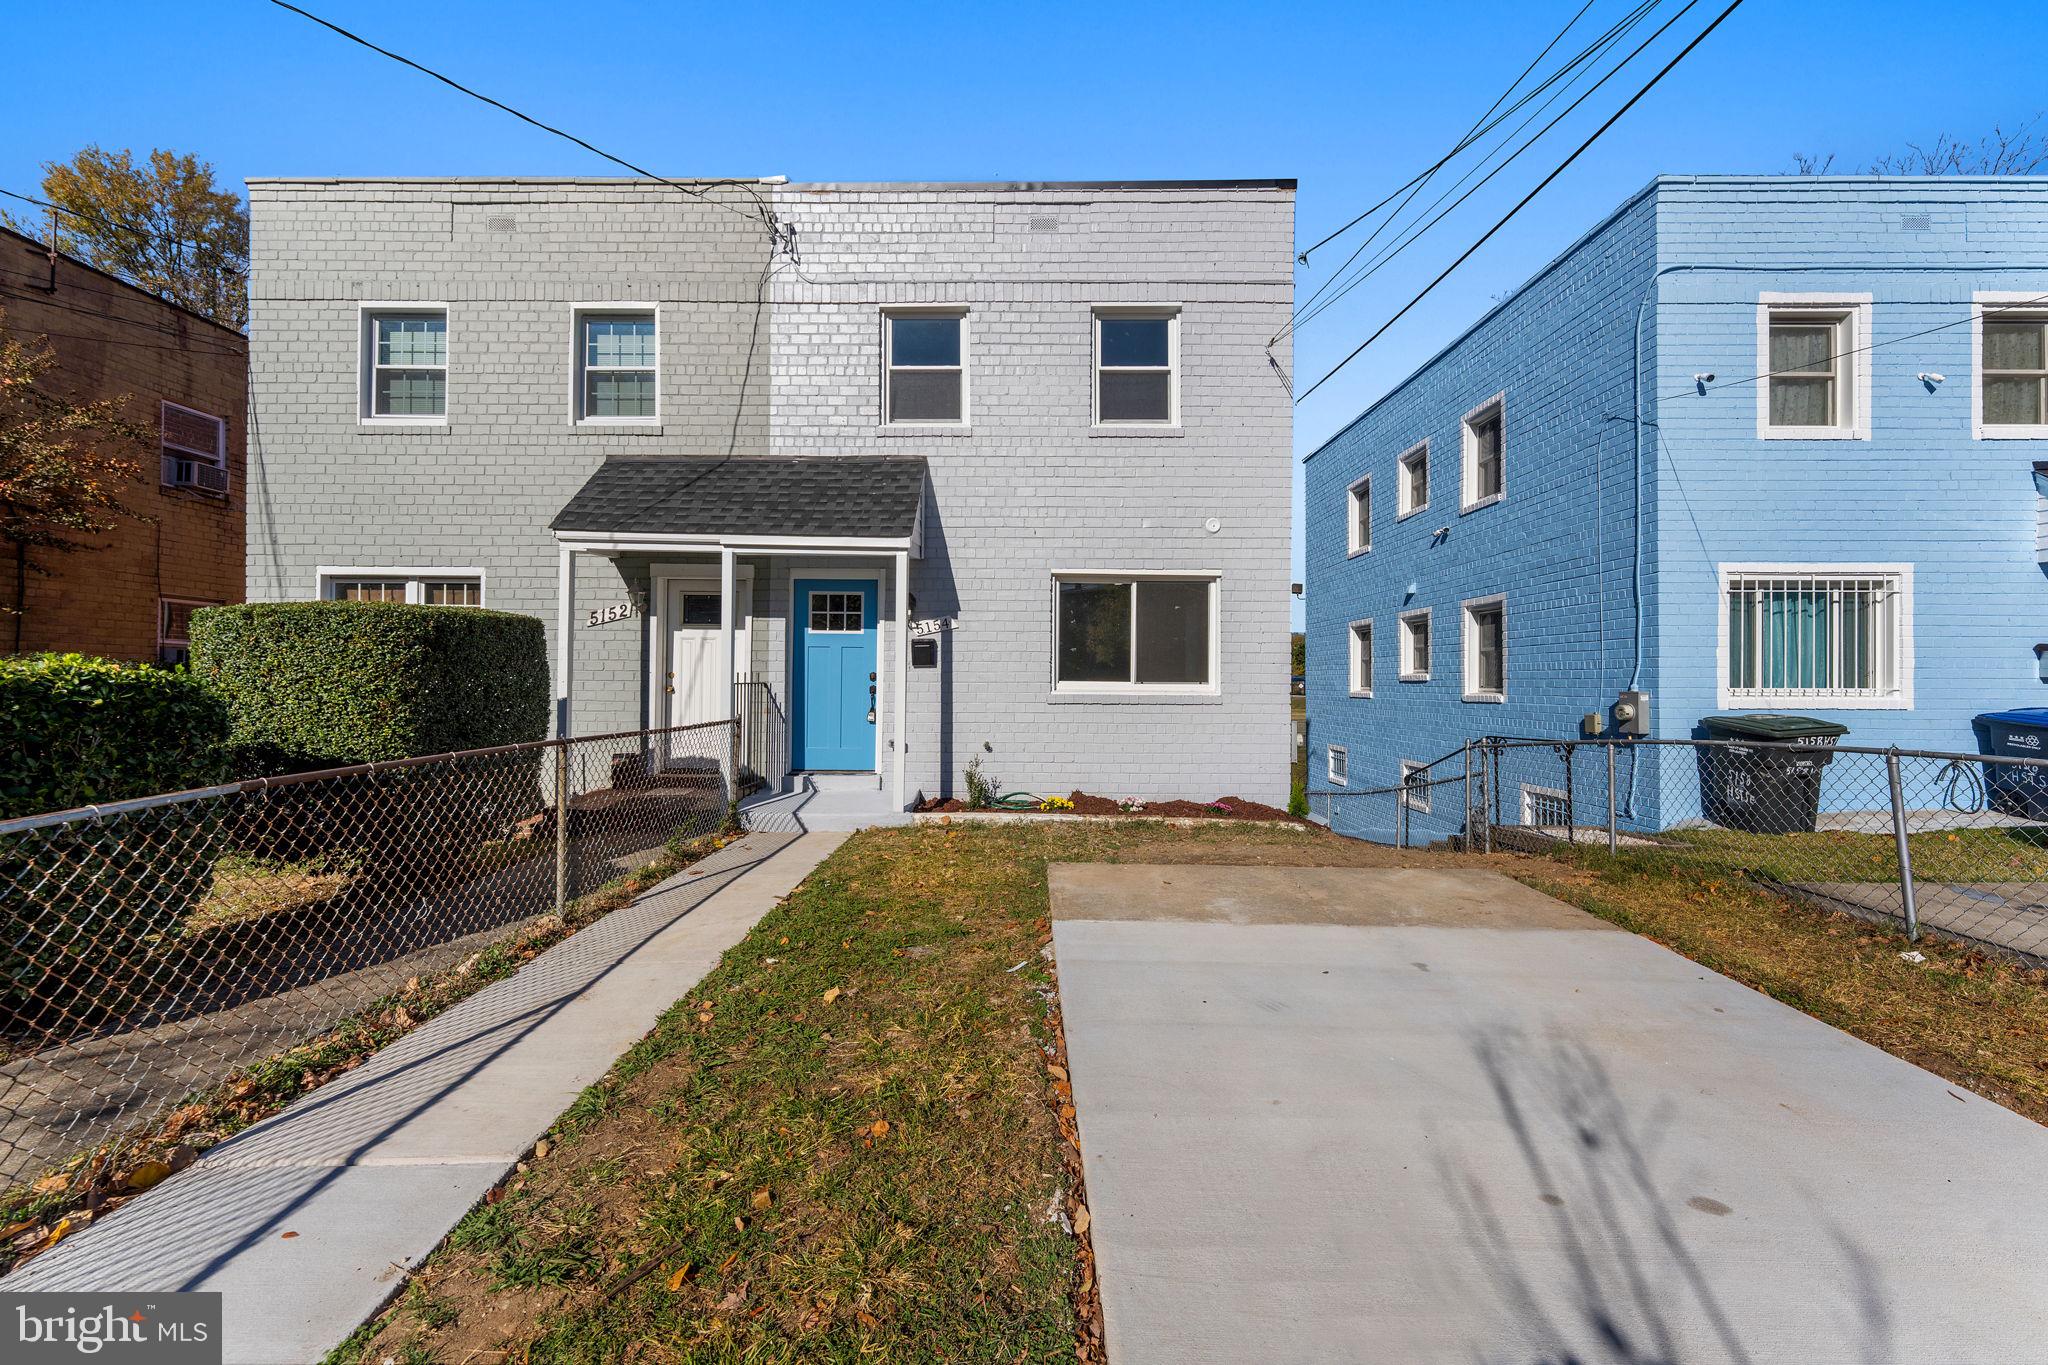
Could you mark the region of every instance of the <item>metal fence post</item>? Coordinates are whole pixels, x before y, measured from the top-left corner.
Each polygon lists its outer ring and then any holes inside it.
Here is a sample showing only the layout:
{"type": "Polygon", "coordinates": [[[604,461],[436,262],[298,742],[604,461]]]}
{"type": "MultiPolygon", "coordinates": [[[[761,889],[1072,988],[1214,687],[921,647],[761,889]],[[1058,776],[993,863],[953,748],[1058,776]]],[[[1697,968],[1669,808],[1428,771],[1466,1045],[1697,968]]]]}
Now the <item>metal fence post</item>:
{"type": "Polygon", "coordinates": [[[1468,738],[1462,746],[1463,758],[1463,779],[1462,788],[1464,807],[1464,817],[1461,827],[1464,849],[1470,852],[1472,825],[1472,775],[1471,742],[1468,738]]]}
{"type": "Polygon", "coordinates": [[[1394,795],[1397,803],[1396,818],[1397,848],[1405,849],[1407,845],[1408,813],[1407,785],[1405,777],[1394,795]]]}
{"type": "Polygon", "coordinates": [[[1574,744],[1561,745],[1564,764],[1567,844],[1576,845],[1576,836],[1575,784],[1573,770],[1574,744]]]}
{"type": "Polygon", "coordinates": [[[1498,815],[1498,741],[1488,741],[1482,804],[1484,814],[1484,852],[1490,854],[1492,850],[1492,829],[1498,815]]]}
{"type": "Polygon", "coordinates": [[[1918,940],[1917,911],[1906,816],[1897,750],[1895,746],[1886,754],[1886,766],[1889,786],[1893,828],[1901,879],[1902,906],[1909,940],[1918,940]]]}
{"type": "Polygon", "coordinates": [[[1616,823],[1616,743],[1611,740],[1605,745],[1606,753],[1606,829],[1609,855],[1614,856],[1618,851],[1618,843],[1616,823]]]}
{"type": "Polygon", "coordinates": [[[565,737],[557,744],[554,786],[556,827],[555,870],[555,912],[566,919],[569,885],[569,820],[568,741],[565,737]]]}

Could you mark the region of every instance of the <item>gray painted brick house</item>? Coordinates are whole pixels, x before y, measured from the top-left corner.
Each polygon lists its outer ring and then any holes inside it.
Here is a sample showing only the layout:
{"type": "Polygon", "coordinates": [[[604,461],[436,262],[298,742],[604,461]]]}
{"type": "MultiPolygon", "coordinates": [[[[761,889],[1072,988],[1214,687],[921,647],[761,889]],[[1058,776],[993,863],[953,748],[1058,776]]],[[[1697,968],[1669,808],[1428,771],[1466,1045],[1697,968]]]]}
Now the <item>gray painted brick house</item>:
{"type": "Polygon", "coordinates": [[[1285,799],[1290,419],[1285,346],[1266,354],[1292,309],[1293,182],[870,185],[552,180],[252,180],[249,596],[253,601],[351,596],[491,606],[548,621],[562,724],[577,735],[745,715],[751,759],[774,782],[813,772],[874,792],[878,809],[956,792],[976,755],[1011,787],[1049,793],[1285,799]]]}

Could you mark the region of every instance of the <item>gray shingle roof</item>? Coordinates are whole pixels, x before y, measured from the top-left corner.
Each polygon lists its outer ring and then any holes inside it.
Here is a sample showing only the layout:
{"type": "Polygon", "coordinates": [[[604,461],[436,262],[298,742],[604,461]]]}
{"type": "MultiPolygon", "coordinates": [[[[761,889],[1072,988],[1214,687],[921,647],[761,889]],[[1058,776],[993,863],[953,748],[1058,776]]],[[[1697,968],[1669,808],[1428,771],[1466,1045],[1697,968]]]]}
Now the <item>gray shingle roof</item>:
{"type": "Polygon", "coordinates": [[[927,472],[922,457],[833,456],[697,457],[608,459],[551,521],[551,530],[586,533],[899,539],[913,535],[927,472]]]}

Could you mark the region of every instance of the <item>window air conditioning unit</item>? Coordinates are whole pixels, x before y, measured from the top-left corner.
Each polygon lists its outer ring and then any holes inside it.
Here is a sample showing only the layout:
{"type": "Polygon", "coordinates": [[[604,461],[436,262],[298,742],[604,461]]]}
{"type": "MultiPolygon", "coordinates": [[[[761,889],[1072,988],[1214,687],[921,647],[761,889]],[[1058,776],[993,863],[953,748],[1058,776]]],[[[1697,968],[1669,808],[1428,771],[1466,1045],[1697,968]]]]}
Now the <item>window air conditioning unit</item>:
{"type": "Polygon", "coordinates": [[[225,419],[164,401],[161,405],[162,484],[169,488],[190,488],[209,495],[224,496],[229,492],[225,419]]]}

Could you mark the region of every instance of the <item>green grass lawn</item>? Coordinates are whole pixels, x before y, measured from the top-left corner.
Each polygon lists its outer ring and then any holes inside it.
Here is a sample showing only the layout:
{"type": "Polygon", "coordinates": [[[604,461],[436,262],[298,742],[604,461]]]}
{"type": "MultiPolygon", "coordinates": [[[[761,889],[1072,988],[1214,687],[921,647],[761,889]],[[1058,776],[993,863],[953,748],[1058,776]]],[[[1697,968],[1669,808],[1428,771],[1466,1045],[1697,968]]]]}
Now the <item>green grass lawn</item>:
{"type": "Polygon", "coordinates": [[[528,1169],[462,1223],[389,1314],[336,1354],[335,1362],[733,1362],[1062,1362],[1076,1359],[1078,1304],[1089,1305],[1086,1250],[1062,1217],[1074,1184],[1060,1126],[1071,1121],[1044,945],[1049,937],[1045,867],[1049,860],[1228,861],[1383,860],[1381,851],[1301,830],[1255,825],[1185,830],[1135,823],[878,829],[854,836],[818,869],[565,1115],[528,1169]]]}
{"type": "MultiPolygon", "coordinates": [[[[1889,833],[1826,832],[1782,835],[1761,835],[1721,829],[1679,830],[1660,836],[1674,854],[1762,874],[1780,882],[1898,882],[1899,876],[1894,839],[1889,833]]],[[[1971,882],[2048,881],[2048,830],[2035,825],[1938,831],[1908,835],[1916,881],[1971,882]]]]}

